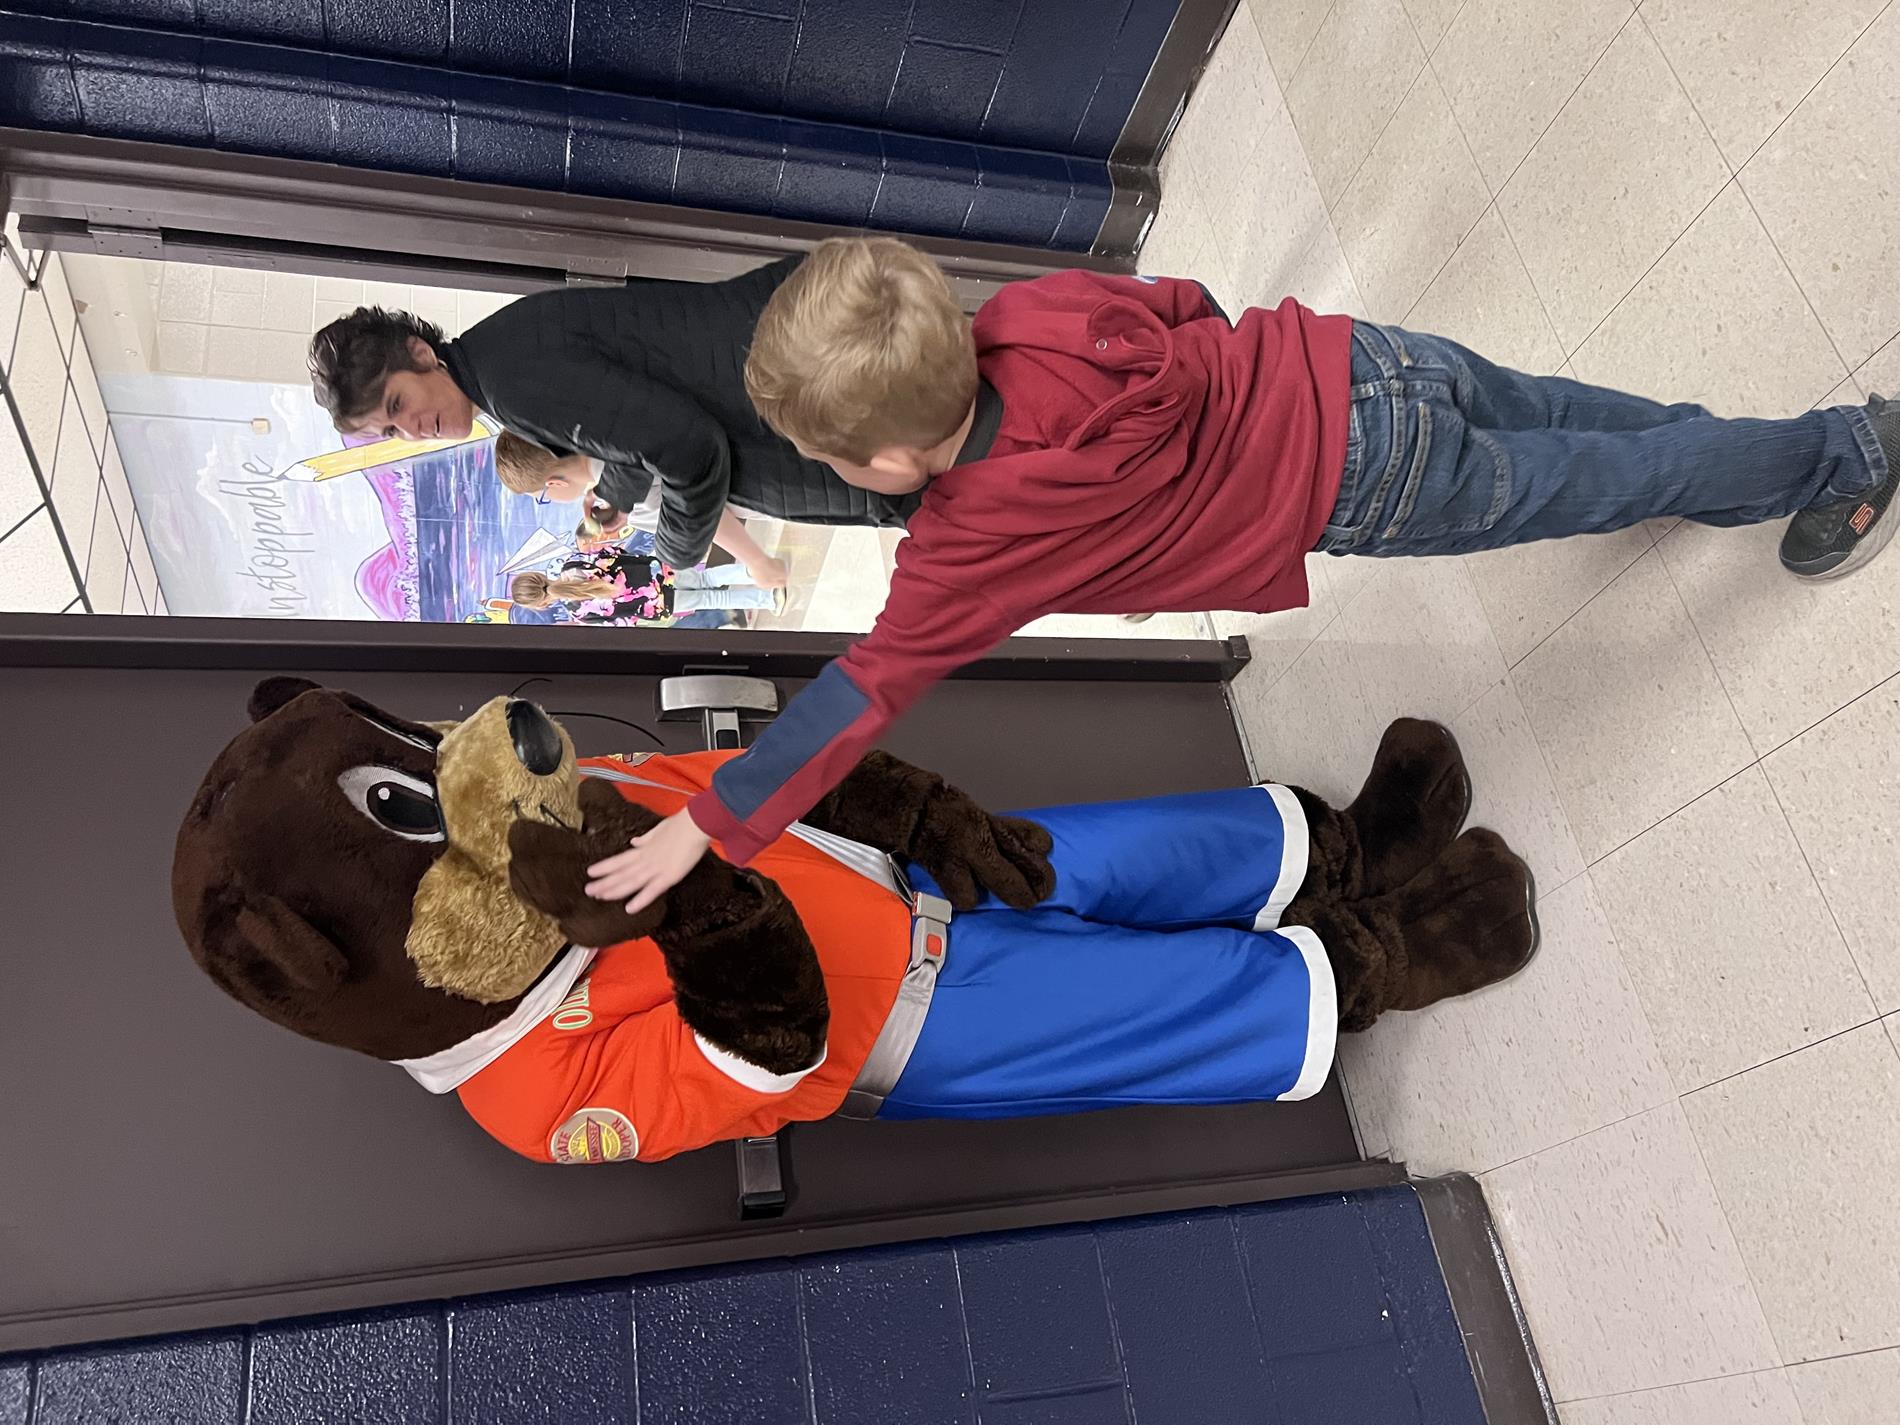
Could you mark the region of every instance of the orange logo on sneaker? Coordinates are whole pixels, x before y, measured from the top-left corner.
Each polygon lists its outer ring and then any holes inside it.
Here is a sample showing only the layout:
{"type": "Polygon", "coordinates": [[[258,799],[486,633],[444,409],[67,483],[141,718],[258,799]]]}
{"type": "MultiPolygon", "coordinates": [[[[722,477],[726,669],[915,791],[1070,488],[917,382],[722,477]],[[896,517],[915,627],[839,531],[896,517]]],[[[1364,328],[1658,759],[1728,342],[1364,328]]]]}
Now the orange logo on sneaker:
{"type": "Polygon", "coordinates": [[[1864,535],[1867,529],[1871,524],[1877,513],[1871,504],[1863,504],[1855,513],[1849,523],[1856,535],[1864,535]]]}

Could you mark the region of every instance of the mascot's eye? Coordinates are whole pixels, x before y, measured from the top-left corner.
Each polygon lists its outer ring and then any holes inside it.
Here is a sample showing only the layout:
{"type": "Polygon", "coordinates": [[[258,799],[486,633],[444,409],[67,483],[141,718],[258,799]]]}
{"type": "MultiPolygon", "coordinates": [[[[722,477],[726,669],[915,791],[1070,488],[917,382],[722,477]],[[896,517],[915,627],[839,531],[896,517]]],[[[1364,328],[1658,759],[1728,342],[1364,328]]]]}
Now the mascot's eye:
{"type": "Polygon", "coordinates": [[[348,799],[381,828],[406,839],[439,843],[446,837],[434,788],[423,781],[392,768],[371,765],[352,768],[338,777],[338,785],[348,799]]]}

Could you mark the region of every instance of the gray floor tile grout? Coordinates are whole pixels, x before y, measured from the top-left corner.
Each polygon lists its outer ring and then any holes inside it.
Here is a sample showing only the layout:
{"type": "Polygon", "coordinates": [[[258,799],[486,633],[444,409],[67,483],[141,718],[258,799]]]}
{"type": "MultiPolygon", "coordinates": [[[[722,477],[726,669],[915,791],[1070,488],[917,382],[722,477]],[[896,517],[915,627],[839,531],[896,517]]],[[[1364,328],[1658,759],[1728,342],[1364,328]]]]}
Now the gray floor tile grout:
{"type": "Polygon", "coordinates": [[[1664,1386],[1648,1387],[1641,1390],[1566,1397],[1559,1404],[1573,1404],[1617,1398],[1726,1380],[1788,1372],[1806,1365],[1900,1352],[1900,1345],[1884,1345],[1818,1356],[1811,1356],[1753,1370],[1698,1377],[1664,1386]]]}
{"type": "Polygon", "coordinates": [[[1607,581],[1581,605],[1543,636],[1528,650],[1514,662],[1507,662],[1509,671],[1514,672],[1521,667],[1553,638],[1586,611],[1646,557],[1659,549],[1659,541],[1652,540],[1650,546],[1638,552],[1633,559],[1607,581]]]}
{"type": "MultiPolygon", "coordinates": [[[[1449,267],[1476,229],[1490,213],[1497,210],[1496,200],[1491,199],[1472,223],[1462,231],[1452,249],[1433,272],[1406,312],[1395,324],[1405,328],[1409,326],[1413,315],[1439,279],[1449,267]]],[[[1463,132],[1459,129],[1459,135],[1468,155],[1470,151],[1468,141],[1464,139],[1463,132]]]]}
{"type": "Polygon", "coordinates": [[[1719,781],[1613,846],[1594,859],[1586,857],[1587,869],[1594,869],[1661,826],[1751,771],[1762,767],[1762,760],[1757,758],[1723,777],[1719,781]]]}
{"type": "Polygon", "coordinates": [[[1724,183],[1712,194],[1657,256],[1642,270],[1576,344],[1566,351],[1566,361],[1570,360],[1592,340],[1602,328],[1682,242],[1688,234],[1730,187],[1739,187],[1739,179],[1731,173],[1724,183]]]}
{"type": "Polygon", "coordinates": [[[1661,1391],[1678,1389],[1725,1380],[1739,1379],[1783,1373],[1790,1368],[1785,1362],[1752,1370],[1702,1377],[1629,1391],[1570,1396],[1560,1399],[1558,1405],[1571,1405],[1653,1394],[1661,1391]]]}
{"type": "Polygon", "coordinates": [[[1889,0],[1863,26],[1807,90],[1787,108],[1767,135],[1738,163],[1731,165],[1738,176],[1767,149],[1777,136],[1866,35],[1899,0],[1889,0]]]}
{"type": "Polygon", "coordinates": [[[1748,1067],[1731,1072],[1709,1082],[1678,1094],[1678,1099],[1685,1100],[1718,1088],[1767,1067],[1807,1052],[1820,1046],[1875,1025],[1881,1025],[1884,1017],[1876,1010],[1866,1018],[1856,1023],[1771,1055],[1748,1067]]]}
{"type": "MultiPolygon", "coordinates": [[[[1460,0],[1459,4],[1436,41],[1427,50],[1427,64],[1442,46],[1469,4],[1471,0],[1460,0]]],[[[1481,181],[1483,176],[1480,170],[1481,181]]]]}
{"type": "Polygon", "coordinates": [[[1841,944],[1854,968],[1870,1007],[1878,1014],[1878,1000],[1868,979],[1866,969],[1840,921],[1826,887],[1815,869],[1808,850],[1790,816],[1772,775],[1763,761],[1762,775],[1782,820],[1802,859],[1803,865],[1814,884],[1841,944]]]}
{"type": "MultiPolygon", "coordinates": [[[[1380,128],[1366,152],[1354,167],[1351,175],[1341,189],[1338,198],[1328,201],[1321,192],[1322,205],[1330,222],[1336,208],[1352,190],[1366,170],[1374,153],[1395,121],[1399,111],[1415,90],[1420,80],[1430,68],[1428,61],[1423,55],[1421,46],[1421,60],[1419,69],[1411,78],[1404,93],[1380,128]]],[[[1412,25],[1409,14],[1405,14],[1408,28],[1412,28],[1414,43],[1418,44],[1416,29],[1412,25]]],[[[1296,134],[1299,127],[1295,124],[1296,134]]],[[[1311,162],[1309,153],[1309,168],[1311,162]]]]}
{"type": "Polygon", "coordinates": [[[1525,152],[1497,184],[1494,196],[1500,198],[1515,177],[1584,86],[1636,15],[1637,10],[1633,9],[1600,51],[1596,54],[1566,95],[1554,114],[1539,131],[1525,152]]]}
{"type": "Polygon", "coordinates": [[[1827,713],[1778,742],[1762,754],[1761,760],[1764,764],[1778,753],[1854,706],[1877,693],[1889,684],[1900,680],[1900,670],[1882,678],[1864,691],[1849,698],[1827,713]]]}
{"type": "Polygon", "coordinates": [[[1650,1114],[1662,1111],[1674,1104],[1680,1106],[1680,1095],[1675,1095],[1667,1102],[1653,1105],[1622,1115],[1579,1133],[1575,1133],[1525,1152],[1492,1167],[1471,1170],[1480,1180],[1599,1134],[1606,1132],[1650,1114]]]}
{"type": "Polygon", "coordinates": [[[1688,85],[1682,78],[1668,52],[1643,15],[1639,3],[1634,17],[1657,51],[1710,142],[1731,179],[1739,174],[1739,166],[1730,161],[1712,127],[1708,122],[1688,85]]]}
{"type": "MultiPolygon", "coordinates": [[[[1855,367],[1846,358],[1835,336],[1815,305],[1772,229],[1756,206],[1738,172],[1734,184],[1774,251],[1783,268],[1841,365],[1845,374],[1841,380],[1853,377],[1855,367]]],[[[1817,399],[1823,399],[1841,383],[1838,379],[1828,390],[1818,394],[1817,399]]]]}
{"type": "Polygon", "coordinates": [[[1500,224],[1524,273],[1538,304],[1555,347],[1563,358],[1560,367],[1568,367],[1570,353],[1566,351],[1547,300],[1531,274],[1529,264],[1524,257],[1522,249],[1500,204],[1494,201],[1500,224]]]}
{"type": "MultiPolygon", "coordinates": [[[[1337,0],[1325,11],[1282,85],[1283,90],[1290,87],[1303,70],[1307,60],[1310,56],[1318,37],[1337,9],[1337,0]]],[[[1241,0],[1246,4],[1250,21],[1255,23],[1256,34],[1260,33],[1250,0],[1241,0]]],[[[1262,48],[1264,53],[1266,47],[1262,35],[1262,48]]]]}
{"type": "Polygon", "coordinates": [[[1654,546],[1664,572],[1689,622],[1691,628],[1734,718],[1758,764],[1764,755],[1738,704],[1712,648],[1701,629],[1688,599],[1683,592],[1669,560],[1659,540],[1654,546]]]}
{"type": "Polygon", "coordinates": [[[1686,1105],[1687,1094],[1678,1094],[1676,1100],[1699,1164],[1720,1216],[1763,1327],[1774,1349],[1776,1364],[1756,1371],[1735,1373],[1753,1375],[1786,1368],[1788,1355],[1770,1320],[1755,1273],[1735,1229],[1728,1207],[1686,1105]]]}
{"type": "Polygon", "coordinates": [[[1260,692],[1263,697],[1273,692],[1293,669],[1334,626],[1343,616],[1343,608],[1333,615],[1312,638],[1308,640],[1297,656],[1268,683],[1260,692]]]}
{"type": "Polygon", "coordinates": [[[1755,1271],[1735,1229],[1733,1219],[1717,1178],[1712,1168],[1693,1119],[1688,1113],[1686,1100],[1690,1095],[1681,1095],[1679,1099],[1690,1139],[1728,1233],[1763,1325],[1773,1346],[1779,1364],[1785,1367],[1789,1354],[1769,1315],[1755,1271]]]}

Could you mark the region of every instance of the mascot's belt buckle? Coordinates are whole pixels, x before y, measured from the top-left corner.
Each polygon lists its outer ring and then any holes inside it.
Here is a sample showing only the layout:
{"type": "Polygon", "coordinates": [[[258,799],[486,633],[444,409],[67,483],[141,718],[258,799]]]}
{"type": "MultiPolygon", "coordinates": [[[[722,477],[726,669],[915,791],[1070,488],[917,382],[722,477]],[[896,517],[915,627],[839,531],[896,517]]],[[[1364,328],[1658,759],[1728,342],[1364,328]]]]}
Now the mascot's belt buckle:
{"type": "Polygon", "coordinates": [[[911,963],[913,967],[926,962],[941,967],[947,950],[948,930],[953,914],[953,907],[941,897],[917,892],[913,897],[913,931],[911,963]]]}

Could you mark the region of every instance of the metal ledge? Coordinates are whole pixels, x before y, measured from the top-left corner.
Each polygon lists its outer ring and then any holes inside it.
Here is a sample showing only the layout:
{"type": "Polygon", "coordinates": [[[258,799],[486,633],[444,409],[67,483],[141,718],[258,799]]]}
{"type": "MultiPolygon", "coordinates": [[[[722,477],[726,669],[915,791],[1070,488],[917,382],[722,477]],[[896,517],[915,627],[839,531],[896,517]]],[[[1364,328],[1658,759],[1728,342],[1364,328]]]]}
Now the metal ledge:
{"type": "MultiPolygon", "coordinates": [[[[412,671],[668,675],[709,665],[785,678],[812,677],[857,641],[855,635],[486,625],[92,615],[0,614],[0,667],[64,667],[281,670],[288,667],[337,672],[412,671]]],[[[1158,640],[1013,638],[952,677],[987,680],[1036,679],[1070,681],[1226,683],[1236,677],[1251,656],[1244,637],[1221,640],[1158,640]]]]}
{"type": "Polygon", "coordinates": [[[1559,1420],[1497,1231],[1477,1180],[1466,1173],[1413,1181],[1427,1223],[1487,1419],[1494,1425],[1559,1425],[1559,1420]]]}

